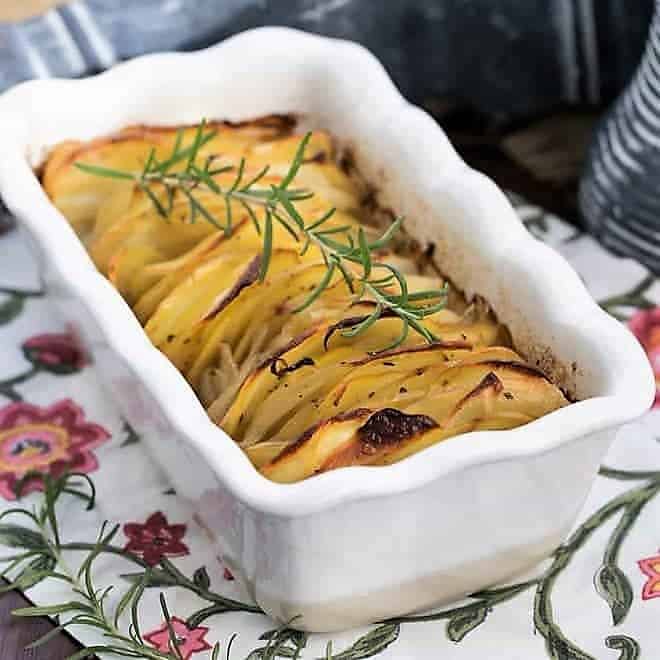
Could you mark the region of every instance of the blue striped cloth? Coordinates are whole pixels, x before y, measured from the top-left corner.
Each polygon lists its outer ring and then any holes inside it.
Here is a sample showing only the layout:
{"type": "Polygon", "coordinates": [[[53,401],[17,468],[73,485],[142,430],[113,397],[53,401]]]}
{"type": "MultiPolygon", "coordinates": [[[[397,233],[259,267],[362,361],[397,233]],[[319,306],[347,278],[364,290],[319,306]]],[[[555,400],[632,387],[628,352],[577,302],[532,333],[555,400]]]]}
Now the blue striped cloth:
{"type": "Polygon", "coordinates": [[[580,188],[580,207],[588,228],[604,245],[619,254],[632,257],[644,264],[656,273],[660,273],[660,0],[656,0],[656,9],[644,56],[630,85],[601,124],[595,137],[580,188]]]}
{"type": "Polygon", "coordinates": [[[191,2],[184,0],[76,0],[42,15],[16,24],[0,23],[0,90],[26,79],[53,77],[77,77],[108,68],[118,61],[151,51],[182,49],[197,42],[205,43],[225,25],[234,13],[252,3],[248,0],[195,0],[191,2]]]}
{"type": "Polygon", "coordinates": [[[654,0],[389,0],[385,2],[374,0],[74,0],[39,17],[16,24],[0,24],[0,91],[24,79],[39,77],[77,77],[104,69],[121,60],[151,51],[189,49],[207,45],[240,30],[266,24],[286,25],[361,42],[376,53],[402,90],[413,101],[424,104],[438,98],[453,97],[497,119],[542,112],[561,103],[599,103],[612,97],[629,79],[641,53],[654,0]]]}

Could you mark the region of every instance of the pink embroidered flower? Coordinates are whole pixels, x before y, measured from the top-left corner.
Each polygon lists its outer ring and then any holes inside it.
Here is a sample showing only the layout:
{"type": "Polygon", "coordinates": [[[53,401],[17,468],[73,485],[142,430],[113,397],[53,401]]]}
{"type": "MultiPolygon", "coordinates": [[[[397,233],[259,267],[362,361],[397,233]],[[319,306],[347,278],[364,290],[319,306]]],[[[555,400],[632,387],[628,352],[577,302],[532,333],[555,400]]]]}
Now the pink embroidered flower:
{"type": "Polygon", "coordinates": [[[649,578],[643,587],[642,596],[642,600],[647,600],[660,597],[660,555],[639,560],[638,563],[641,572],[649,578]]]}
{"type": "Polygon", "coordinates": [[[170,525],[162,512],[156,512],[148,518],[145,524],[133,523],[124,524],[123,530],[129,541],[125,547],[125,550],[141,556],[151,566],[158,564],[163,557],[181,557],[189,554],[189,549],[182,541],[187,529],[185,524],[176,524],[170,525]]]}
{"type": "Polygon", "coordinates": [[[81,370],[88,362],[85,352],[75,335],[70,331],[65,333],[36,335],[25,341],[22,346],[23,352],[27,360],[40,369],[59,375],[71,374],[81,370]]]}
{"type": "MultiPolygon", "coordinates": [[[[15,487],[17,482],[28,473],[34,471],[59,476],[68,470],[76,472],[88,473],[98,469],[98,462],[93,450],[108,440],[109,434],[105,429],[97,424],[86,421],[83,410],[69,399],[58,402],[49,407],[43,408],[24,402],[13,403],[0,409],[0,495],[8,500],[16,499],[15,487]]],[[[44,489],[42,482],[36,478],[24,484],[22,494],[44,489]]]]}
{"type": "Polygon", "coordinates": [[[646,352],[654,372],[656,381],[656,397],[653,407],[656,408],[660,407],[660,306],[649,310],[639,310],[631,317],[628,323],[629,328],[638,339],[644,348],[646,352]]]}
{"type": "MultiPolygon", "coordinates": [[[[193,655],[203,651],[209,650],[213,647],[207,642],[205,638],[209,631],[207,627],[198,627],[191,630],[187,626],[184,621],[176,617],[170,618],[170,624],[176,637],[179,654],[185,660],[189,660],[193,655]]],[[[168,624],[165,622],[160,628],[145,635],[144,638],[146,640],[159,651],[165,653],[172,653],[173,651],[168,624]]]]}

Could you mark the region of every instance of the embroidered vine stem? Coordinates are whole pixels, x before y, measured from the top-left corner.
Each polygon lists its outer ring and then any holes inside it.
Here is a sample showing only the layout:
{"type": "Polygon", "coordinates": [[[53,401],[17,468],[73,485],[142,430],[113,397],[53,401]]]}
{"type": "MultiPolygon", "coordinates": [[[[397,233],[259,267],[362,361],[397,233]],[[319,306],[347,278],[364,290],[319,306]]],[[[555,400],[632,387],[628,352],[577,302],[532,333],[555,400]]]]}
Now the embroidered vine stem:
{"type": "Polygon", "coordinates": [[[646,293],[656,281],[655,276],[649,275],[627,292],[599,301],[599,306],[616,318],[622,321],[626,320],[627,316],[615,311],[621,307],[632,307],[647,310],[656,307],[655,303],[645,296],[646,293]]]}
{"type": "MultiPolygon", "coordinates": [[[[117,546],[105,545],[102,549],[102,553],[116,555],[145,569],[145,573],[126,574],[122,576],[129,581],[135,583],[145,579],[145,588],[157,586],[176,586],[195,593],[199,598],[211,602],[213,606],[204,610],[204,616],[199,618],[200,623],[211,615],[227,612],[245,612],[259,614],[265,614],[261,608],[225,597],[215,592],[183,574],[172,562],[165,558],[161,559],[157,568],[152,567],[140,557],[117,546]]],[[[62,543],[62,550],[90,552],[94,549],[94,544],[80,542],[62,543]]]]}
{"type": "MultiPolygon", "coordinates": [[[[151,576],[151,569],[147,567],[139,580],[123,593],[116,607],[109,607],[108,597],[116,586],[100,589],[94,584],[93,573],[96,560],[107,551],[120,528],[117,524],[108,531],[107,523],[103,524],[94,544],[85,544],[86,555],[77,571],[71,569],[64,558],[65,546],[61,541],[56,505],[64,493],[85,501],[88,511],[95,505],[95,486],[86,474],[70,473],[56,478],[46,474],[28,473],[16,486],[17,497],[21,496],[27,483],[33,483],[36,478],[41,479],[44,493],[41,505],[36,509],[12,508],[0,514],[0,522],[7,518],[27,519],[33,524],[30,528],[12,522],[0,524],[0,542],[5,546],[19,550],[18,554],[0,559],[7,566],[0,576],[16,573],[12,584],[2,590],[27,589],[46,579],[54,579],[66,582],[72,590],[71,600],[53,605],[21,608],[12,613],[19,617],[58,616],[58,626],[30,645],[30,649],[44,644],[59,632],[73,625],[97,629],[103,642],[73,654],[66,660],[81,660],[97,653],[110,654],[114,656],[152,660],[183,660],[180,639],[177,635],[163,594],[160,595],[160,603],[170,641],[167,650],[145,644],[140,631],[139,608],[141,600],[151,576]],[[119,623],[123,613],[130,613],[130,624],[126,633],[121,630],[119,623]],[[59,622],[59,616],[68,617],[64,623],[59,622]]],[[[217,660],[219,653],[219,645],[215,644],[212,657],[217,660]]]]}
{"type": "MultiPolygon", "coordinates": [[[[614,624],[622,623],[632,603],[632,589],[626,576],[616,564],[620,548],[628,533],[644,508],[660,491],[660,471],[625,471],[602,466],[600,472],[601,476],[623,481],[640,480],[650,480],[647,484],[621,494],[600,508],[582,523],[562,546],[555,552],[551,564],[538,578],[509,586],[480,592],[470,595],[475,601],[466,605],[425,615],[393,618],[382,624],[387,625],[447,620],[447,635],[453,641],[460,641],[470,632],[483,623],[496,605],[510,600],[531,588],[535,588],[534,609],[534,628],[544,637],[548,653],[551,658],[569,658],[578,660],[594,660],[591,656],[580,649],[564,635],[559,625],[555,622],[552,604],[552,593],[558,577],[596,530],[618,513],[623,512],[621,519],[612,533],[605,549],[603,561],[594,578],[597,591],[610,605],[614,624]]],[[[609,648],[620,648],[621,639],[627,640],[626,649],[635,647],[636,642],[630,638],[610,637],[606,643],[609,648]]]]}
{"type": "MultiPolygon", "coordinates": [[[[158,567],[152,567],[140,557],[117,546],[104,545],[102,553],[116,555],[143,568],[146,572],[122,575],[127,580],[134,583],[145,580],[145,588],[160,586],[174,586],[182,588],[194,593],[201,599],[212,603],[213,605],[197,612],[189,623],[191,628],[197,627],[203,621],[213,615],[228,612],[243,612],[259,614],[265,614],[260,607],[231,599],[216,593],[199,581],[197,582],[183,574],[172,562],[165,558],[161,559],[158,567]]],[[[94,544],[79,542],[71,542],[60,545],[63,550],[88,552],[94,550],[94,544]]]]}
{"type": "Polygon", "coordinates": [[[0,286],[0,293],[21,298],[31,298],[40,297],[45,293],[41,290],[23,290],[11,287],[0,286]]]}
{"type": "Polygon", "coordinates": [[[35,376],[40,370],[36,365],[31,367],[24,372],[18,375],[0,382],[0,394],[15,402],[22,400],[22,395],[14,388],[17,386],[27,381],[35,376]]]}
{"type": "MultiPolygon", "coordinates": [[[[68,612],[72,608],[82,608],[71,621],[95,626],[126,651],[126,657],[143,657],[159,660],[177,658],[176,653],[165,655],[150,647],[141,655],[142,649],[136,614],[128,637],[118,630],[117,621],[109,622],[103,611],[104,595],[91,587],[91,571],[94,560],[105,553],[120,556],[140,568],[140,572],[123,576],[132,585],[123,597],[124,608],[134,601],[134,610],[143,592],[150,587],[180,587],[193,593],[210,604],[191,615],[186,623],[192,629],[211,616],[228,612],[264,613],[259,607],[227,598],[213,591],[205,568],[199,568],[191,579],[165,557],[153,568],[142,558],[111,543],[118,529],[106,534],[103,529],[96,543],[76,542],[61,543],[54,506],[63,492],[76,496],[93,505],[93,485],[86,475],[72,475],[53,480],[45,475],[45,502],[39,514],[20,508],[7,510],[0,517],[21,515],[33,521],[37,531],[14,524],[0,524],[0,543],[20,550],[19,554],[3,559],[8,566],[1,575],[20,570],[10,588],[26,589],[46,578],[62,579],[71,583],[75,593],[83,597],[85,603],[64,603],[53,608],[30,608],[16,612],[24,617],[68,612]],[[76,575],[67,567],[62,554],[67,551],[88,553],[80,572],[76,575]],[[82,492],[78,478],[86,481],[92,490],[91,496],[82,492]]],[[[497,605],[511,600],[531,589],[535,589],[533,619],[535,628],[544,639],[547,652],[551,658],[573,660],[595,660],[565,635],[555,620],[552,601],[553,591],[558,578],[597,529],[620,513],[621,517],[610,536],[603,554],[603,561],[594,578],[597,591],[610,607],[615,626],[623,621],[632,603],[632,588],[617,563],[622,544],[644,508],[660,491],[660,471],[626,471],[602,467],[601,476],[625,482],[643,480],[644,484],[618,495],[589,516],[554,554],[549,565],[538,577],[521,583],[485,590],[472,594],[467,604],[428,614],[394,618],[383,622],[355,641],[351,646],[336,654],[329,650],[326,656],[332,660],[356,660],[376,655],[396,641],[404,624],[446,620],[448,638],[457,643],[483,623],[497,605]]],[[[298,657],[306,639],[287,625],[261,638],[271,640],[254,658],[275,657],[267,654],[277,647],[293,657],[298,657]]],[[[639,644],[626,635],[611,635],[604,640],[607,648],[620,651],[626,660],[639,658],[639,644]]]]}
{"type": "MultiPolygon", "coordinates": [[[[616,497],[593,514],[576,530],[564,545],[559,548],[551,565],[541,578],[537,586],[534,605],[534,622],[536,630],[545,638],[547,649],[550,657],[572,657],[584,660],[591,659],[591,656],[577,648],[563,633],[555,621],[551,598],[557,577],[569,564],[577,550],[581,548],[594,532],[619,511],[624,510],[622,519],[610,538],[606,552],[605,562],[615,561],[621,544],[632,524],[643,508],[660,490],[660,476],[655,481],[616,497]]],[[[631,602],[620,601],[615,589],[621,589],[621,584],[612,583],[611,577],[601,577],[614,568],[615,581],[622,576],[629,589],[626,576],[612,563],[604,563],[597,573],[595,579],[598,592],[609,602],[615,623],[621,622],[627,613],[631,602]]]]}
{"type": "MultiPolygon", "coordinates": [[[[69,567],[62,553],[64,546],[52,543],[49,539],[49,532],[45,525],[40,525],[39,529],[49,548],[56,566],[62,571],[62,579],[69,582],[74,593],[85,596],[86,586],[81,578],[81,573],[75,571],[69,567]]],[[[107,617],[103,607],[103,599],[90,598],[91,615],[96,619],[104,622],[104,634],[125,646],[127,652],[135,647],[134,640],[124,635],[113,621],[107,617]]],[[[140,652],[146,653],[142,656],[151,660],[172,660],[172,656],[163,654],[156,650],[140,648],[140,652]]],[[[32,616],[31,608],[13,611],[16,616],[32,616]]],[[[92,649],[86,649],[91,657],[92,649]]]]}
{"type": "Polygon", "coordinates": [[[23,290],[12,287],[0,286],[0,294],[4,294],[7,298],[0,303],[0,326],[7,324],[15,319],[23,310],[25,304],[25,300],[29,298],[42,297],[44,292],[40,290],[23,290]]]}

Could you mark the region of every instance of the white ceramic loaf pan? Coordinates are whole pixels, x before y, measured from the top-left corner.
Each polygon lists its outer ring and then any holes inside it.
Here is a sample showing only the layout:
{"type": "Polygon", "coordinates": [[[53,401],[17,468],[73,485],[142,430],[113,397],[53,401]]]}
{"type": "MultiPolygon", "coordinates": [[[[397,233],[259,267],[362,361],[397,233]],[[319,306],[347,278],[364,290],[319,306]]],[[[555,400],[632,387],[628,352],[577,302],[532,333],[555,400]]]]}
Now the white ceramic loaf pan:
{"type": "Polygon", "coordinates": [[[486,177],[468,168],[431,117],[405,101],[373,56],[357,45],[275,27],[242,33],[211,49],[191,54],[166,54],[143,57],[85,81],[30,81],[0,98],[0,193],[29,236],[43,267],[43,278],[67,319],[73,319],[92,351],[100,374],[123,412],[141,432],[180,493],[196,505],[200,520],[217,538],[222,555],[258,603],[275,618],[312,631],[340,629],[449,601],[517,574],[550,554],[568,531],[587,494],[600,461],[619,426],[641,415],[650,405],[656,388],[645,356],[632,334],[598,307],[563,258],[527,234],[502,192],[486,177]],[[53,145],[68,138],[89,139],[134,124],[197,123],[202,117],[241,120],[274,113],[296,113],[312,125],[327,129],[354,152],[359,170],[379,191],[379,202],[406,216],[406,226],[422,243],[433,242],[439,265],[467,295],[482,294],[511,331],[518,349],[580,401],[516,430],[472,433],[453,438],[389,467],[355,467],[333,471],[293,485],[278,485],[263,478],[229,437],[211,422],[184,378],[149,341],[127,305],[96,269],[63,216],[50,204],[33,171],[53,145]]]}

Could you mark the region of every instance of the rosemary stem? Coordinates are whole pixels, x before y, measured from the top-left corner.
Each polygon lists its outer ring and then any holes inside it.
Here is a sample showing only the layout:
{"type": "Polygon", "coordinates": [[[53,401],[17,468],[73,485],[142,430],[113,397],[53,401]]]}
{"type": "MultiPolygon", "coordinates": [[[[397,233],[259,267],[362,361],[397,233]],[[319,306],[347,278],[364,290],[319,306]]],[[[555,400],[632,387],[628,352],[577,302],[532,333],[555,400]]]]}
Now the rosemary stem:
{"type": "Polygon", "coordinates": [[[202,120],[191,145],[183,148],[183,132],[178,132],[171,154],[163,160],[157,159],[153,147],[140,173],[75,162],[77,167],[88,174],[133,182],[151,201],[160,217],[166,220],[170,217],[177,191],[189,207],[189,222],[194,223],[197,217],[202,217],[228,237],[232,231],[232,201],[239,202],[263,238],[262,258],[259,278],[262,282],[266,277],[273,250],[273,222],[277,222],[301,245],[300,256],[304,255],[310,244],[314,244],[320,251],[327,269],[305,301],[294,310],[299,313],[308,307],[331,285],[336,269],[340,272],[349,290],[354,294],[354,284],[360,285],[357,300],[367,291],[380,303],[371,323],[361,324],[351,336],[362,333],[386,312],[398,316],[402,322],[402,331],[398,339],[389,348],[394,348],[405,341],[411,328],[430,343],[435,340],[433,333],[423,325],[424,318],[439,310],[443,303],[427,306],[415,302],[434,297],[434,291],[416,292],[416,298],[408,298],[405,277],[392,265],[376,262],[377,251],[385,247],[402,225],[402,218],[397,218],[377,241],[368,241],[363,228],[354,228],[352,224],[328,226],[324,225],[337,210],[334,206],[316,220],[307,222],[296,203],[314,196],[312,191],[290,188],[305,160],[305,150],[312,136],[310,131],[302,139],[285,175],[276,177],[277,184],[264,179],[271,165],[266,166],[248,181],[243,180],[246,164],[242,157],[240,164],[213,168],[213,156],[207,156],[202,167],[199,163],[202,158],[201,148],[216,136],[216,131],[205,132],[206,123],[202,120]],[[218,221],[213,208],[206,207],[206,199],[194,194],[202,190],[224,201],[225,222],[218,221]],[[370,281],[370,274],[376,266],[388,270],[388,277],[370,281]],[[233,182],[220,185],[218,175],[232,171],[235,175],[233,182]],[[264,217],[260,223],[253,207],[264,209],[264,217]],[[398,283],[401,295],[391,293],[390,285],[398,283]],[[177,172],[172,169],[177,163],[185,166],[177,172]]]}
{"type": "Polygon", "coordinates": [[[24,372],[4,381],[0,381],[0,395],[4,396],[12,401],[17,402],[22,400],[21,394],[15,389],[17,385],[19,385],[27,381],[37,374],[41,370],[36,366],[32,366],[24,372]]]}
{"type": "MultiPolygon", "coordinates": [[[[106,545],[102,549],[103,553],[118,555],[127,560],[132,562],[141,567],[147,569],[151,568],[148,563],[141,558],[134,554],[126,551],[116,546],[106,545]]],[[[62,550],[79,551],[93,551],[96,547],[94,543],[74,542],[64,543],[60,546],[62,550]]]]}
{"type": "Polygon", "coordinates": [[[167,559],[162,559],[161,564],[166,571],[176,578],[177,582],[177,586],[181,586],[190,590],[197,594],[201,598],[213,602],[227,608],[227,610],[238,611],[242,611],[259,614],[263,614],[263,610],[257,606],[253,606],[230,599],[198,586],[194,582],[187,577],[167,559]]]}
{"type": "Polygon", "coordinates": [[[0,293],[6,294],[12,296],[19,298],[27,298],[40,297],[44,295],[43,290],[24,290],[18,289],[11,287],[0,286],[0,293]]]}
{"type": "MultiPolygon", "coordinates": [[[[161,564],[166,572],[176,579],[176,586],[192,591],[202,599],[222,606],[227,611],[239,611],[258,614],[263,614],[263,610],[257,606],[244,603],[225,597],[210,590],[202,588],[176,568],[173,564],[166,559],[162,559],[161,564]]],[[[119,556],[147,570],[153,568],[140,557],[119,547],[110,545],[103,545],[101,552],[119,556]]],[[[95,544],[82,542],[61,543],[61,550],[78,551],[92,551],[96,548],[95,544]]]]}
{"type": "Polygon", "coordinates": [[[660,471],[632,471],[615,469],[602,465],[599,471],[599,475],[605,477],[624,481],[643,480],[660,480],[660,471]]]}
{"type": "MultiPolygon", "coordinates": [[[[72,544],[54,544],[50,539],[45,525],[40,525],[40,531],[56,563],[67,577],[74,591],[84,597],[89,603],[93,609],[93,615],[98,621],[103,623],[104,634],[109,637],[124,644],[128,649],[138,651],[151,660],[172,660],[172,654],[165,655],[154,649],[153,651],[142,646],[137,646],[131,638],[124,635],[108,618],[97,600],[87,598],[85,588],[77,572],[70,567],[64,558],[62,551],[68,549],[75,549],[67,547],[72,544]]],[[[96,544],[86,544],[88,550],[92,551],[96,549],[96,544]]]]}
{"type": "Polygon", "coordinates": [[[233,190],[219,186],[212,188],[207,184],[199,181],[191,176],[183,173],[175,176],[171,175],[162,175],[158,173],[147,174],[142,177],[138,176],[133,177],[137,183],[142,183],[146,180],[155,183],[159,183],[165,186],[170,186],[174,188],[182,188],[190,192],[193,190],[203,190],[227,198],[231,197],[265,207],[274,208],[277,204],[272,199],[253,194],[247,191],[237,190],[233,190]]]}
{"type": "MultiPolygon", "coordinates": [[[[124,635],[121,631],[106,615],[98,599],[87,598],[85,587],[77,572],[70,567],[64,558],[62,551],[76,549],[94,551],[99,549],[95,544],[53,544],[44,525],[40,525],[40,530],[53,558],[66,576],[74,591],[85,598],[93,609],[93,615],[102,626],[105,636],[123,644],[128,650],[138,652],[150,660],[171,660],[175,657],[170,653],[164,654],[157,650],[136,644],[134,640],[124,635]],[[85,547],[73,547],[71,546],[87,546],[85,547]]],[[[119,550],[117,547],[112,550],[119,550]]]]}
{"type": "Polygon", "coordinates": [[[0,390],[5,389],[13,389],[14,386],[21,384],[26,381],[33,377],[39,371],[39,367],[33,366],[21,374],[0,382],[0,390]]]}

